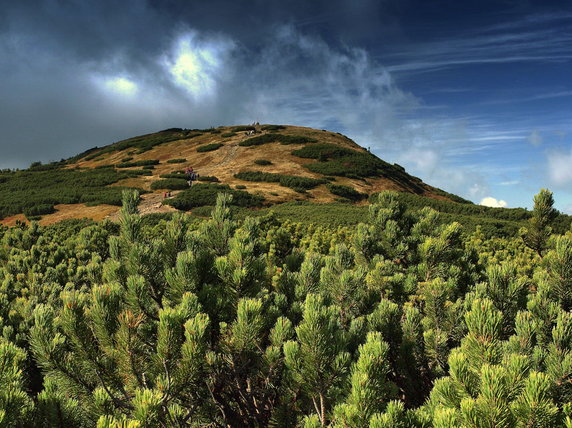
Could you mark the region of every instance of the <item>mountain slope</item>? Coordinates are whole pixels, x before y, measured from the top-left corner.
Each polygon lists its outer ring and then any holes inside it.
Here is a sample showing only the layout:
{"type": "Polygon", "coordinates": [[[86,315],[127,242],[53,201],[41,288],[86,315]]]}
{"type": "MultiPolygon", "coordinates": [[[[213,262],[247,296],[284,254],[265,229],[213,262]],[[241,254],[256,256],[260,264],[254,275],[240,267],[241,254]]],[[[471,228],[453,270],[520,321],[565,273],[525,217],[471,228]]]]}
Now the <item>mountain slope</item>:
{"type": "Polygon", "coordinates": [[[180,198],[177,193],[186,186],[182,169],[192,166],[202,180],[207,178],[234,189],[238,188],[258,197],[263,206],[296,200],[324,203],[340,200],[364,203],[367,195],[383,190],[392,190],[411,193],[435,199],[464,201],[460,198],[433,187],[406,173],[402,167],[384,162],[343,135],[323,130],[292,126],[263,125],[259,126],[234,126],[203,130],[170,129],[121,141],[104,147],[91,149],[68,160],[48,165],[33,164],[30,170],[0,174],[0,194],[12,195],[15,202],[0,207],[0,216],[5,224],[24,218],[20,213],[25,213],[28,218],[42,216],[41,223],[49,223],[66,218],[88,217],[96,219],[115,218],[121,187],[139,188],[145,192],[140,209],[144,213],[173,211],[173,207],[162,203],[164,191],[171,189],[175,199],[180,198]]]}

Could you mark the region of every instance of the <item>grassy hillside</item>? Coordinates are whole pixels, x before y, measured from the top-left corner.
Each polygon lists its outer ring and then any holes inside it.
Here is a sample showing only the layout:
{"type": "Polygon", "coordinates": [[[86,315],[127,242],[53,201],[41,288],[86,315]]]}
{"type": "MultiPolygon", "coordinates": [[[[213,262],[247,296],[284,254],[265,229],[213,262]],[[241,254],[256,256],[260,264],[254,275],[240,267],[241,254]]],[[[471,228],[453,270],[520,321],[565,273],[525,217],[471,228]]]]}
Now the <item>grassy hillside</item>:
{"type": "MultiPolygon", "coordinates": [[[[513,235],[530,215],[525,209],[495,209],[478,206],[457,196],[431,186],[406,172],[403,167],[382,160],[343,135],[322,130],[284,125],[264,125],[260,126],[234,126],[205,129],[173,128],[124,140],[102,147],[95,147],[68,159],[46,165],[35,162],[25,171],[5,171],[0,174],[0,222],[5,224],[34,219],[47,225],[60,220],[86,217],[98,220],[104,218],[117,219],[121,192],[125,188],[137,188],[144,194],[139,207],[143,214],[164,214],[181,210],[188,211],[213,204],[217,194],[223,191],[233,192],[244,209],[255,209],[261,214],[271,211],[283,218],[327,224],[355,224],[362,218],[367,207],[369,197],[383,190],[396,190],[412,211],[428,205],[443,213],[446,219],[460,219],[472,230],[479,223],[490,233],[513,235]],[[190,166],[199,174],[198,181],[217,185],[202,185],[189,190],[184,170],[190,166]],[[170,198],[163,200],[165,192],[170,192],[170,198]]],[[[568,216],[561,216],[558,221],[559,228],[565,228],[569,221],[568,216]]]]}

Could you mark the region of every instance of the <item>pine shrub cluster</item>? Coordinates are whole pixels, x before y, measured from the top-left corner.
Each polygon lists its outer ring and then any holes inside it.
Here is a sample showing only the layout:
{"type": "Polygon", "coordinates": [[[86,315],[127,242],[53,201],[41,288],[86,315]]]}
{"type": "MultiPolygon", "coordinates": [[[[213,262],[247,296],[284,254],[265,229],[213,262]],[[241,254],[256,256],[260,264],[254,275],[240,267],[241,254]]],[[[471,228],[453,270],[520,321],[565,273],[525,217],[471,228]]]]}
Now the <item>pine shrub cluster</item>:
{"type": "Polygon", "coordinates": [[[368,217],[356,227],[328,228],[279,220],[273,215],[237,219],[233,216],[231,190],[218,191],[210,218],[200,221],[179,212],[150,224],[138,212],[139,193],[125,191],[119,226],[109,222],[95,223],[75,222],[42,228],[36,224],[0,229],[0,426],[29,427],[287,427],[378,428],[401,427],[469,428],[572,427],[572,231],[551,234],[552,194],[543,190],[536,199],[533,214],[519,238],[486,238],[480,230],[467,234],[458,223],[441,223],[438,212],[428,207],[414,213],[392,192],[382,192],[370,203],[368,217]]]}
{"type": "Polygon", "coordinates": [[[275,142],[279,142],[283,145],[300,144],[315,143],[318,141],[314,138],[303,136],[295,136],[279,134],[272,133],[269,133],[249,138],[239,142],[239,146],[256,146],[275,142]]]}
{"type": "Polygon", "coordinates": [[[217,150],[224,145],[221,143],[211,143],[209,144],[208,144],[200,146],[197,148],[197,152],[208,152],[217,150]]]}
{"type": "Polygon", "coordinates": [[[327,182],[326,180],[311,178],[310,177],[294,176],[258,171],[243,171],[245,172],[240,172],[234,175],[235,178],[246,181],[259,182],[274,182],[278,183],[282,186],[291,188],[297,191],[303,192],[316,187],[327,182]]]}

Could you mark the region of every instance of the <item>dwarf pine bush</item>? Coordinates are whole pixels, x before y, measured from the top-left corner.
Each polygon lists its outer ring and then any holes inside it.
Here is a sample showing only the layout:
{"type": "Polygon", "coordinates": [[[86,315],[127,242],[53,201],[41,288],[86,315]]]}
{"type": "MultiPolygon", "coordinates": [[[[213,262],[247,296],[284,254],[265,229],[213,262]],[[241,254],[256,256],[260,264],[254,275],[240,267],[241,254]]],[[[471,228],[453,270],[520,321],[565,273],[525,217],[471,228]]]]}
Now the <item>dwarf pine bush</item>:
{"type": "Polygon", "coordinates": [[[571,232],[547,237],[540,255],[520,238],[488,238],[480,231],[468,233],[457,223],[447,223],[431,208],[412,212],[394,192],[378,194],[359,226],[329,227],[280,220],[276,215],[235,218],[231,193],[218,188],[210,218],[200,221],[180,212],[150,223],[138,213],[139,193],[126,190],[118,223],[69,222],[43,228],[34,223],[0,230],[0,426],[93,427],[384,427],[572,427],[572,397],[571,232]]]}

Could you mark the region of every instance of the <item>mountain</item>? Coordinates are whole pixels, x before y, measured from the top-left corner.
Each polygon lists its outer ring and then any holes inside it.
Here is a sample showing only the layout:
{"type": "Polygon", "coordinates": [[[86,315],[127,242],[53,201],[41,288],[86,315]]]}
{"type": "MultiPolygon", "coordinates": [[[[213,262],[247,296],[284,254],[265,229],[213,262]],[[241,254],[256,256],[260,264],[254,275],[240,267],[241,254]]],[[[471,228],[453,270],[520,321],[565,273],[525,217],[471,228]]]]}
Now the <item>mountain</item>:
{"type": "Polygon", "coordinates": [[[18,220],[37,219],[46,224],[70,218],[116,219],[122,188],[139,188],[143,193],[140,208],[142,213],[169,212],[178,209],[186,210],[211,203],[214,194],[223,190],[234,192],[236,204],[253,207],[267,206],[293,201],[309,201],[317,203],[340,201],[364,205],[368,195],[383,190],[395,190],[443,201],[470,202],[431,186],[409,174],[400,165],[387,163],[342,134],[302,127],[279,125],[257,125],[253,126],[225,126],[203,130],[174,128],[121,141],[102,147],[96,147],[69,159],[44,165],[37,162],[25,171],[0,171],[0,218],[4,224],[13,224],[18,220]],[[191,167],[198,177],[189,190],[184,171],[191,167]],[[164,201],[164,193],[170,190],[172,197],[164,201]]]}

